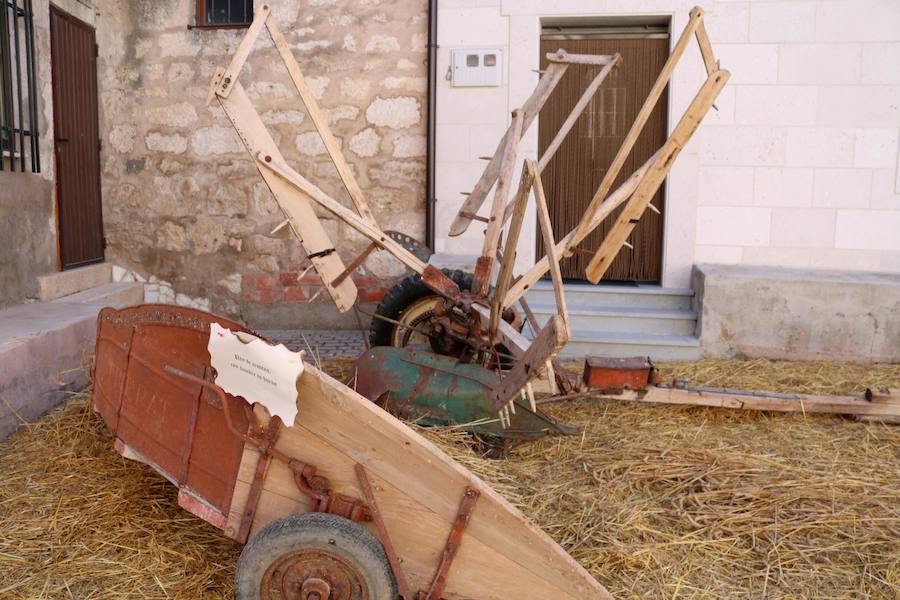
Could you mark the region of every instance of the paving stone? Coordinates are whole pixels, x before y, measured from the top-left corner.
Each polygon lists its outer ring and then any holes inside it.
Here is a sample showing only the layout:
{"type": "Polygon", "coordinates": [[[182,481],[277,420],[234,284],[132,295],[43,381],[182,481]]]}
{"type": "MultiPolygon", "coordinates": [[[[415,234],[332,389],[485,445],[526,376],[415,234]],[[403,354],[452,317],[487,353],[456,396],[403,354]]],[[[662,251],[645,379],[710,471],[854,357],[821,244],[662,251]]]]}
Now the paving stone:
{"type": "Polygon", "coordinates": [[[368,337],[368,331],[363,332],[356,330],[260,330],[260,334],[273,342],[280,343],[295,351],[304,350],[322,359],[356,357],[366,349],[364,338],[368,337]]]}

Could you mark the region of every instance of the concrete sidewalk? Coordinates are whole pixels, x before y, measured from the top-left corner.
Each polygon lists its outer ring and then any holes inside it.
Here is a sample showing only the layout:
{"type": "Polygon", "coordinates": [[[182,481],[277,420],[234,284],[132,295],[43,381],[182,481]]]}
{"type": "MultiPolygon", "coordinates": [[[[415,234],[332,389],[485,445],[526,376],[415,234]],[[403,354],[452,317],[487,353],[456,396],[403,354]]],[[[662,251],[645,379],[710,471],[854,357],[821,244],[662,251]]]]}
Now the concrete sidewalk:
{"type": "Polygon", "coordinates": [[[31,421],[44,413],[87,385],[87,377],[82,366],[92,352],[96,329],[96,318],[103,304],[51,302],[37,302],[0,311],[0,441],[14,432],[23,421],[31,421]]]}
{"type": "MultiPolygon", "coordinates": [[[[33,420],[86,386],[88,382],[87,368],[94,348],[97,315],[104,306],[121,307],[140,303],[143,299],[143,285],[134,283],[105,283],[88,280],[75,282],[75,286],[47,295],[47,300],[0,310],[0,440],[4,439],[24,422],[33,420]]],[[[45,276],[43,284],[59,286],[85,273],[92,274],[97,266],[45,276]]]]}

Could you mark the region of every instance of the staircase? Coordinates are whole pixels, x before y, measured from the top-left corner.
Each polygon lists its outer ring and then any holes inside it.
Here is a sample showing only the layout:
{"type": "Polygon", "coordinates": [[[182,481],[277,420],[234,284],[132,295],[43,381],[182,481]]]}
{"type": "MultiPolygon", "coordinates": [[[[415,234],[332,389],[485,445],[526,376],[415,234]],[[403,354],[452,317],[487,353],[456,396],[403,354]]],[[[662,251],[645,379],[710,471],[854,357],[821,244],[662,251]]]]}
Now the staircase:
{"type": "Polygon", "coordinates": [[[144,298],[144,288],[142,283],[128,282],[112,282],[112,266],[108,262],[45,275],[38,278],[39,298],[43,302],[94,304],[119,308],[142,303],[144,298]]]}
{"type": "MultiPolygon", "coordinates": [[[[700,359],[699,340],[695,334],[697,319],[692,306],[693,290],[681,288],[664,288],[652,285],[593,285],[585,283],[568,283],[565,287],[572,336],[560,355],[562,358],[581,359],[587,355],[622,357],[650,356],[653,361],[696,360],[700,359]]],[[[544,324],[556,312],[554,291],[550,281],[543,280],[536,283],[526,294],[526,299],[540,324],[544,324]]],[[[530,336],[534,334],[527,324],[523,333],[530,336]]]]}

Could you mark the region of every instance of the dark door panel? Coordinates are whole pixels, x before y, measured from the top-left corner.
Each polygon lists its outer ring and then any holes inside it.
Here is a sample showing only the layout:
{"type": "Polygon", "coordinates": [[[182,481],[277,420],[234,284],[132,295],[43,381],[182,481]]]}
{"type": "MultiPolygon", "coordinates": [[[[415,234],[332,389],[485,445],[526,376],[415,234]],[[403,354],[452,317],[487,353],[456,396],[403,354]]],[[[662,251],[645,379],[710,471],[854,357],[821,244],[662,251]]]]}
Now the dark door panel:
{"type": "Polygon", "coordinates": [[[59,260],[61,268],[66,269],[98,262],[104,260],[104,247],[99,172],[99,132],[95,29],[51,6],[51,49],[54,113],[54,136],[56,177],[59,260]]]}
{"type": "MultiPolygon", "coordinates": [[[[542,174],[555,236],[557,241],[577,225],[613,159],[667,58],[669,41],[663,37],[635,38],[588,37],[568,38],[545,36],[541,43],[541,57],[562,48],[571,53],[598,54],[621,54],[624,62],[610,74],[542,174]]],[[[634,249],[623,247],[605,275],[603,280],[657,282],[661,279],[664,197],[662,187],[652,201],[662,214],[646,211],[629,240],[634,249]]],[[[542,154],[597,71],[597,67],[572,64],[541,112],[539,122],[539,147],[542,154]]],[[[667,89],[657,105],[612,188],[616,189],[665,142],[667,127],[667,89]]],[[[570,279],[584,279],[584,270],[621,210],[619,209],[581,243],[580,248],[586,250],[561,261],[562,275],[570,279]]],[[[537,246],[538,256],[545,255],[542,239],[538,234],[537,246]]],[[[544,57],[542,68],[547,68],[544,57]]]]}

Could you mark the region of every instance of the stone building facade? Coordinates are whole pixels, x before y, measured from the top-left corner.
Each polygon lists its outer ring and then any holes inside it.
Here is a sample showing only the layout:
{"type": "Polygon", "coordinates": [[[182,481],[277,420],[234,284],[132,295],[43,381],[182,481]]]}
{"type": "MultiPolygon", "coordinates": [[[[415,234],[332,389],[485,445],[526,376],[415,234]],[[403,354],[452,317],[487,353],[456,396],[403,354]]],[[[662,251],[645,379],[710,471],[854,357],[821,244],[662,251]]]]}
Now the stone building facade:
{"type": "MultiPolygon", "coordinates": [[[[119,267],[117,277],[147,279],[146,300],[178,302],[244,320],[257,327],[324,326],[343,322],[325,293],[309,304],[320,287],[314,272],[299,280],[309,261],[288,227],[271,234],[284,217],[219,104],[205,105],[214,68],[227,65],[245,33],[245,29],[193,29],[196,0],[93,0],[98,47],[103,208],[108,260],[119,267]]],[[[424,238],[427,7],[423,0],[307,0],[275,2],[272,9],[382,227],[424,238]]],[[[268,35],[263,32],[241,76],[242,83],[289,163],[327,192],[351,205],[346,193],[268,35]]],[[[371,255],[355,276],[362,302],[376,301],[404,269],[382,251],[371,255]]],[[[323,211],[318,211],[346,263],[367,245],[367,240],[323,211]]]]}

